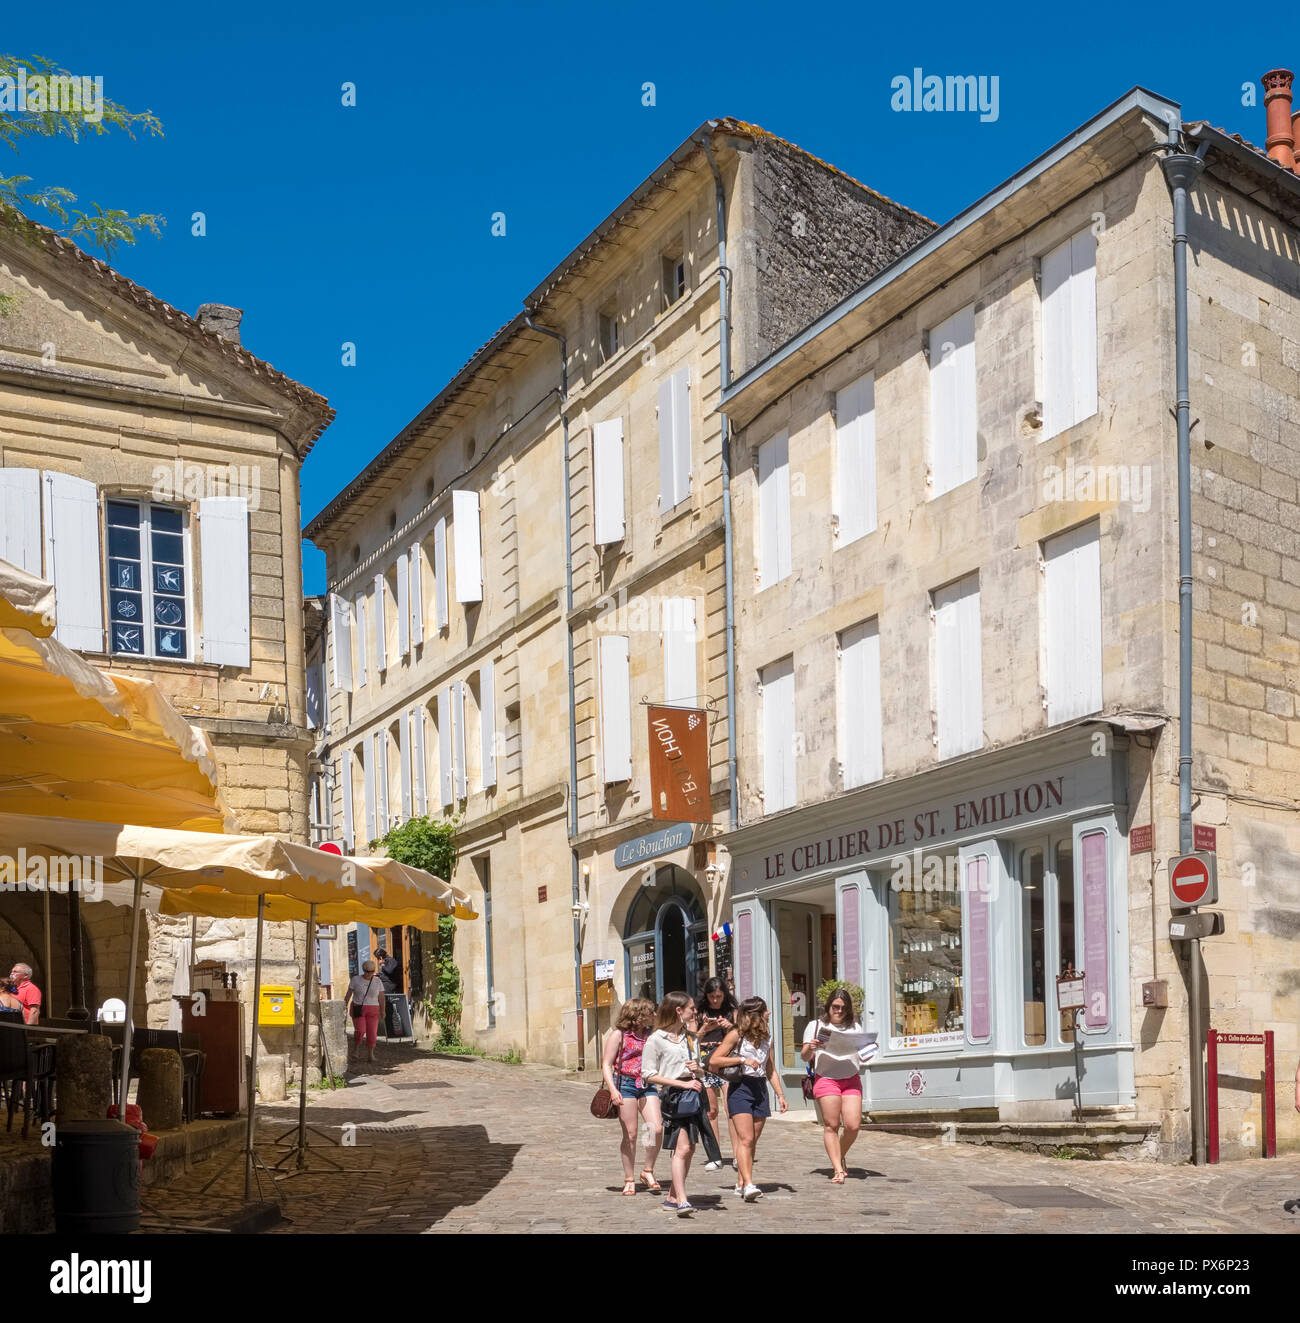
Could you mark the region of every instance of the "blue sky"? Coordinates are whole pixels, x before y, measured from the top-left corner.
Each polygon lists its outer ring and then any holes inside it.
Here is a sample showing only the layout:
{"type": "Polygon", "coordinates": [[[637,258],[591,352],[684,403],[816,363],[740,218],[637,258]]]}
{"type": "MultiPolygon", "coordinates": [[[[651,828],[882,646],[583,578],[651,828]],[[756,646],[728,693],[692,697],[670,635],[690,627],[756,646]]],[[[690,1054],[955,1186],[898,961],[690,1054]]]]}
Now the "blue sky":
{"type": "MultiPolygon", "coordinates": [[[[259,4],[90,6],[78,0],[45,14],[11,6],[4,18],[5,53],[44,55],[77,74],[104,75],[106,96],[161,117],[166,137],[39,143],[0,168],[71,187],[83,200],[165,215],[165,232],[115,254],[118,269],[188,313],[209,300],[243,307],[245,345],[330,400],[339,415],[308,459],[303,475],[303,521],[318,511],[521,305],[522,297],[704,119],[725,113],[763,125],[937,221],[946,220],[1137,83],[1181,102],[1188,118],[1205,118],[1263,144],[1264,106],[1243,107],[1242,87],[1277,65],[1300,68],[1280,25],[1225,21],[1221,7],[1197,14],[1116,6],[998,8],[968,5],[803,7],[790,5],[368,4],[290,0],[259,4]],[[890,80],[913,71],[999,77],[999,117],[893,112],[890,80]],[[506,213],[506,237],[490,235],[492,213],[506,213]],[[356,107],[341,105],[342,83],[356,84],[356,107]],[[206,237],[191,235],[193,212],[206,214],[206,237]],[[356,366],[342,366],[343,343],[356,344],[356,366]],[[655,107],[642,106],[643,83],[655,83],[655,107]]],[[[306,591],[323,590],[324,557],[305,546],[306,591]]]]}

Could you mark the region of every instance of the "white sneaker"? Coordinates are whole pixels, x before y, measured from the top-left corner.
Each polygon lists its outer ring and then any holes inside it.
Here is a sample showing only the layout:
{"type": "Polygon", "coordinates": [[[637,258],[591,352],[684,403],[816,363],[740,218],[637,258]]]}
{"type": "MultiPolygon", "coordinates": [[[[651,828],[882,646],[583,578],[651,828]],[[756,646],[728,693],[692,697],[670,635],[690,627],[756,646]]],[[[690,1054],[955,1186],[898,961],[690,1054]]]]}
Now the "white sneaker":
{"type": "Polygon", "coordinates": [[[747,1202],[753,1202],[762,1197],[762,1192],[756,1184],[751,1183],[745,1186],[742,1197],[747,1202]]]}
{"type": "Polygon", "coordinates": [[[737,1197],[743,1197],[744,1193],[744,1187],[739,1183],[737,1183],[734,1188],[734,1192],[737,1197]]]}
{"type": "Polygon", "coordinates": [[[719,1161],[710,1161],[705,1164],[704,1170],[709,1171],[714,1171],[720,1169],[723,1164],[719,1161]]]}

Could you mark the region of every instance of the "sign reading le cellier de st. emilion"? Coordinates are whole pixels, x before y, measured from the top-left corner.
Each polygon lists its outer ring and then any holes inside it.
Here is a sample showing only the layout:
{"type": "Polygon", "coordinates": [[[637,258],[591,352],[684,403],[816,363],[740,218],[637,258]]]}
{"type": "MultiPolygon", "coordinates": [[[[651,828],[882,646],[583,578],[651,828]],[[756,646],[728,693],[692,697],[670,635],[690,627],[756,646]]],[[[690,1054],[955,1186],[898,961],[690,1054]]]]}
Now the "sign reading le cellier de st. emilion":
{"type": "Polygon", "coordinates": [[[679,822],[712,823],[709,788],[708,724],[706,712],[700,708],[648,707],[649,733],[649,754],[652,800],[652,816],[657,819],[679,822]]]}

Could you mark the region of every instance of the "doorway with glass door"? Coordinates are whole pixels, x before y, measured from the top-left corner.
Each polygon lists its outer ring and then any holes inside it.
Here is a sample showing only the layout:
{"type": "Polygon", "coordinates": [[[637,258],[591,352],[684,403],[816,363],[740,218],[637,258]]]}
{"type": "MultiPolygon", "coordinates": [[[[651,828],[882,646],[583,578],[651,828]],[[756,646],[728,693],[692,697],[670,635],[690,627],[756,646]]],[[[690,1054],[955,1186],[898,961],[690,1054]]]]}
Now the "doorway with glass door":
{"type": "Polygon", "coordinates": [[[800,1052],[807,1024],[818,1014],[816,995],[825,970],[834,971],[836,963],[835,944],[835,914],[833,889],[826,888],[830,898],[825,905],[779,900],[772,902],[772,922],[778,949],[777,1003],[772,1008],[773,1048],[788,1098],[798,1098],[798,1081],[805,1069],[800,1052]]]}

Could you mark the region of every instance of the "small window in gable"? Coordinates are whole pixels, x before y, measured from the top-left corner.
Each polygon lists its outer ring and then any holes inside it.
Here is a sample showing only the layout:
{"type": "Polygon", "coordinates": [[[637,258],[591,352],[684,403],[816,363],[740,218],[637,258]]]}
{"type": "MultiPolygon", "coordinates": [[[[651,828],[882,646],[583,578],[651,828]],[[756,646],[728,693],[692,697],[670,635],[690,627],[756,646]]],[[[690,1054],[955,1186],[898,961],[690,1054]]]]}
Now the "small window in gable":
{"type": "Polygon", "coordinates": [[[670,250],[661,257],[661,285],[663,292],[663,306],[666,310],[683,297],[686,292],[686,266],[684,256],[678,251],[670,250]]]}
{"type": "Polygon", "coordinates": [[[607,362],[618,353],[620,346],[620,327],[617,311],[611,306],[599,314],[599,344],[602,362],[607,362]]]}

